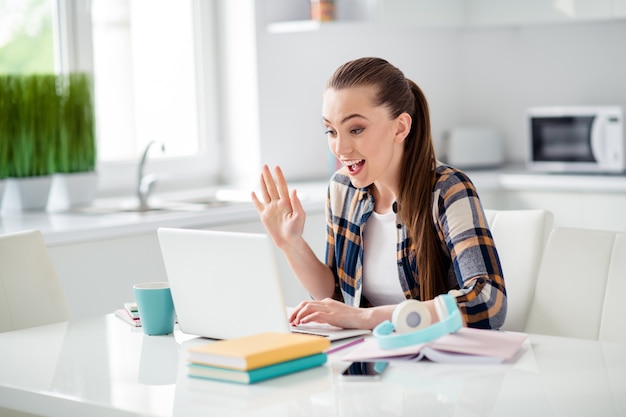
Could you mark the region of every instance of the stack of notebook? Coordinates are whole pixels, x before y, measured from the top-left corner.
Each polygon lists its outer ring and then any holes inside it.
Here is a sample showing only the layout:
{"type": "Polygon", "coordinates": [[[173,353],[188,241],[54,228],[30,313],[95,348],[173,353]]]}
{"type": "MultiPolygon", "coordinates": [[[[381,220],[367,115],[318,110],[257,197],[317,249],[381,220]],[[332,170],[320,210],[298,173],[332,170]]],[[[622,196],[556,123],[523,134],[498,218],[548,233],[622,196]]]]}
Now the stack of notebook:
{"type": "Polygon", "coordinates": [[[249,384],[323,365],[328,357],[325,352],[331,344],[328,339],[318,336],[304,334],[267,332],[230,340],[222,340],[189,348],[189,373],[190,377],[249,384]]]}
{"type": "Polygon", "coordinates": [[[136,327],[141,327],[141,322],[136,302],[124,302],[124,308],[115,310],[115,315],[122,319],[128,323],[136,327]]]}

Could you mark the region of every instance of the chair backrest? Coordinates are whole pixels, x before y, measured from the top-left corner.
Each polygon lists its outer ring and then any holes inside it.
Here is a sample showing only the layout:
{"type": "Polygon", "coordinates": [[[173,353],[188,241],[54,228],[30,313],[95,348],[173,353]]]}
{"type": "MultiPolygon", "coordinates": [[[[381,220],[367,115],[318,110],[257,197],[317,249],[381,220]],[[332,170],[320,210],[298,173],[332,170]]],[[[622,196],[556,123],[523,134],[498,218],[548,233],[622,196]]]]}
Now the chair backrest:
{"type": "Polygon", "coordinates": [[[8,331],[69,320],[71,316],[68,304],[46,247],[43,237],[39,231],[27,231],[15,233],[0,235],[0,332],[8,331]]]}
{"type": "Polygon", "coordinates": [[[485,210],[485,214],[491,230],[501,262],[507,293],[507,316],[502,330],[524,331],[529,305],[534,293],[537,273],[543,253],[544,246],[553,224],[553,216],[551,212],[546,210],[485,210]]]}
{"type": "Polygon", "coordinates": [[[549,237],[539,271],[535,293],[531,305],[526,328],[527,332],[582,338],[620,341],[625,341],[623,315],[619,309],[620,299],[626,287],[626,234],[614,232],[573,228],[555,228],[549,237]]]}
{"type": "Polygon", "coordinates": [[[617,233],[615,237],[608,274],[606,288],[599,334],[599,340],[614,342],[626,342],[626,321],[624,315],[624,294],[626,294],[626,233],[617,233]]]}

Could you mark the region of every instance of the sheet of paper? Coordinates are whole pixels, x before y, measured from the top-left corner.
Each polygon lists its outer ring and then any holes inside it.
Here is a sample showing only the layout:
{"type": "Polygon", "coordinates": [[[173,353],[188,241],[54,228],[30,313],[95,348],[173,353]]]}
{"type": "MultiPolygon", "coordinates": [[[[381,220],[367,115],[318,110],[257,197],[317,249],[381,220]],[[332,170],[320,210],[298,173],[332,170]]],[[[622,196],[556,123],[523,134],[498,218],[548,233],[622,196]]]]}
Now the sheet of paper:
{"type": "Polygon", "coordinates": [[[347,353],[342,359],[351,361],[383,359],[390,360],[419,360],[423,356],[422,351],[424,347],[428,346],[429,359],[446,363],[448,358],[450,362],[500,362],[512,359],[519,350],[527,337],[525,333],[504,332],[466,328],[462,328],[458,332],[441,337],[432,342],[413,345],[396,349],[382,349],[375,338],[368,339],[357,348],[347,353]]]}
{"type": "Polygon", "coordinates": [[[523,333],[497,331],[468,328],[462,328],[458,332],[441,337],[430,343],[429,346],[434,349],[443,351],[461,353],[470,355],[491,356],[501,358],[505,360],[512,359],[519,350],[527,336],[523,333]]]}

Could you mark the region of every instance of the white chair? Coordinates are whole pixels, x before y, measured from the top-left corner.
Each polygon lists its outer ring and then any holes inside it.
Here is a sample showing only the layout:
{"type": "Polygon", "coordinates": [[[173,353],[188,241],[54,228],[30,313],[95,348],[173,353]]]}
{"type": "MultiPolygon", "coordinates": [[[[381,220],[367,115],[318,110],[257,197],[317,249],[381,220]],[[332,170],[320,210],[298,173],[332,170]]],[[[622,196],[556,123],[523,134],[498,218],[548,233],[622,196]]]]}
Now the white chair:
{"type": "Polygon", "coordinates": [[[526,328],[526,332],[572,337],[617,341],[626,341],[622,307],[622,295],[626,289],[626,234],[614,232],[573,228],[558,228],[553,230],[548,240],[538,275],[536,289],[530,308],[526,328]]]}
{"type": "Polygon", "coordinates": [[[545,242],[552,228],[553,222],[553,214],[546,210],[485,210],[485,214],[491,230],[501,262],[507,293],[508,310],[503,330],[524,331],[528,309],[534,292],[537,273],[542,256],[545,242]]]}
{"type": "Polygon", "coordinates": [[[624,319],[624,294],[626,294],[626,233],[618,233],[615,237],[608,274],[604,302],[602,311],[599,335],[599,340],[613,342],[626,342],[626,323],[624,319]]]}
{"type": "Polygon", "coordinates": [[[0,235],[0,332],[7,331],[70,320],[71,315],[67,302],[45,244],[43,237],[39,231],[27,231],[9,234],[0,235]]]}

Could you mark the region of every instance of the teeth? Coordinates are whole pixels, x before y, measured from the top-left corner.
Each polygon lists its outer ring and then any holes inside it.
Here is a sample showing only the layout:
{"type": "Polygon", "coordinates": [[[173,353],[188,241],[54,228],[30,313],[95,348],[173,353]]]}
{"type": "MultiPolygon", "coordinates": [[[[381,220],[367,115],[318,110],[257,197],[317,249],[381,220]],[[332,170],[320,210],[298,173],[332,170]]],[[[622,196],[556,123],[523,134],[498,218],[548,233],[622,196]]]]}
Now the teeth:
{"type": "Polygon", "coordinates": [[[352,167],[350,168],[354,168],[363,160],[355,160],[351,161],[346,161],[343,163],[347,166],[352,167]]]}
{"type": "Polygon", "coordinates": [[[360,165],[363,161],[364,160],[346,160],[342,163],[351,171],[356,171],[360,165]]]}

